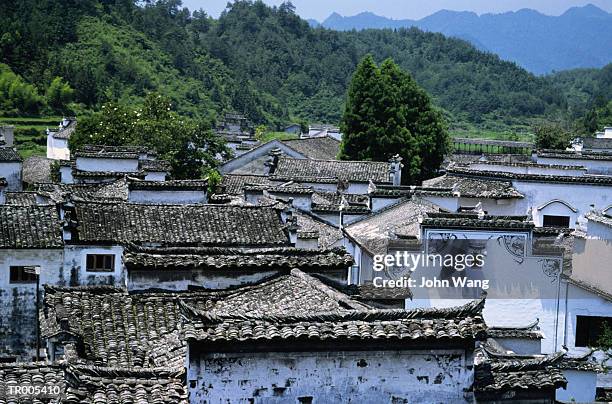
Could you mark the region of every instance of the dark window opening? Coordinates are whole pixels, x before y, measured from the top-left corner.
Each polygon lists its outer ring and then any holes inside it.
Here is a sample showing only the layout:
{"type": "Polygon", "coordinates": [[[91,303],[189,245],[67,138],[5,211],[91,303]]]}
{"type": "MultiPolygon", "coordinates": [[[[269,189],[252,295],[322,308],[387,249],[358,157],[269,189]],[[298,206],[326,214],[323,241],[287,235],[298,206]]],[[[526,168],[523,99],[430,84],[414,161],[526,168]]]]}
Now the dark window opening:
{"type": "Polygon", "coordinates": [[[115,256],[112,254],[87,254],[86,271],[97,271],[110,272],[114,271],[115,256]]]}
{"type": "Polygon", "coordinates": [[[544,215],[543,218],[543,226],[546,227],[558,227],[569,228],[570,222],[570,218],[571,217],[567,216],[544,215]]]}
{"type": "Polygon", "coordinates": [[[604,327],[612,328],[612,317],[582,316],[576,316],[576,328],[575,347],[582,347],[597,346],[599,337],[603,332],[604,327]]]}
{"type": "Polygon", "coordinates": [[[36,283],[37,279],[35,274],[34,267],[28,266],[10,266],[10,283],[16,283],[14,284],[25,283],[36,283]]]}

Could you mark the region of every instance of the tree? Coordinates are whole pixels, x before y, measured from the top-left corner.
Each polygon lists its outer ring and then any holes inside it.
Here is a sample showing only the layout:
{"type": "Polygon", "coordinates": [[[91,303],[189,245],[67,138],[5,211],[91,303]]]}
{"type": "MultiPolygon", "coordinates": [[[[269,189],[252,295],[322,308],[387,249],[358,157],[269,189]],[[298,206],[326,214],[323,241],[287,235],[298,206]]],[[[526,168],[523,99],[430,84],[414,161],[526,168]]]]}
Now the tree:
{"type": "Polygon", "coordinates": [[[169,100],[159,94],[149,94],[140,108],[128,107],[113,103],[103,105],[101,111],[83,119],[79,124],[75,133],[70,139],[70,148],[77,148],[84,144],[125,145],[141,145],[150,147],[157,152],[159,158],[167,160],[171,163],[174,177],[179,179],[198,178],[218,165],[219,158],[229,157],[230,152],[222,138],[213,134],[210,122],[185,118],[173,112],[169,100]]]}
{"type": "Polygon", "coordinates": [[[47,105],[57,112],[65,112],[66,107],[68,103],[72,101],[74,95],[74,91],[67,82],[66,82],[60,77],[55,77],[52,81],[47,89],[46,94],[47,105]]]}
{"type": "Polygon", "coordinates": [[[570,132],[560,125],[555,123],[545,124],[540,125],[535,128],[536,146],[539,149],[565,149],[569,146],[571,141],[574,137],[571,132],[570,132]]]}
{"type": "Polygon", "coordinates": [[[393,155],[398,154],[403,158],[404,167],[402,177],[404,183],[412,183],[434,176],[449,148],[449,140],[444,121],[440,113],[434,109],[427,93],[419,87],[409,74],[401,69],[390,59],[385,60],[379,68],[369,54],[359,64],[350,83],[341,128],[343,135],[340,158],[344,159],[359,160],[388,161],[393,155]]]}

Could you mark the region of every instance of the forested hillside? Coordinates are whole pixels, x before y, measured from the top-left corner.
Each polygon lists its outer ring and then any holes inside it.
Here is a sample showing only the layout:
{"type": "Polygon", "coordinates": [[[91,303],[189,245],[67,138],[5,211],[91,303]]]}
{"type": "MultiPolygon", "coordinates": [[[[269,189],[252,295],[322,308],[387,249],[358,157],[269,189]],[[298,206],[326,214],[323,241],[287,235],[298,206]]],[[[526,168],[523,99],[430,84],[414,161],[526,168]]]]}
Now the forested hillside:
{"type": "Polygon", "coordinates": [[[182,8],[179,0],[148,1],[139,6],[132,0],[25,0],[0,3],[0,62],[8,65],[0,70],[0,90],[7,97],[19,96],[11,87],[17,78],[32,91],[37,101],[26,108],[0,105],[0,114],[27,115],[46,113],[84,112],[98,109],[106,101],[116,101],[126,104],[138,104],[148,92],[157,91],[170,98],[178,112],[185,115],[213,119],[222,111],[233,110],[244,113],[254,122],[277,126],[296,120],[339,122],[349,80],[358,62],[369,52],[379,62],[390,56],[431,94],[436,105],[445,110],[453,125],[506,126],[526,125],[547,117],[567,117],[567,90],[549,78],[538,78],[511,63],[501,61],[497,56],[479,51],[466,42],[414,29],[338,32],[320,28],[314,29],[296,15],[290,2],[272,9],[261,2],[237,1],[216,20],[203,13],[182,8]],[[50,103],[49,86],[59,77],[74,91],[58,102],[50,103]]]}

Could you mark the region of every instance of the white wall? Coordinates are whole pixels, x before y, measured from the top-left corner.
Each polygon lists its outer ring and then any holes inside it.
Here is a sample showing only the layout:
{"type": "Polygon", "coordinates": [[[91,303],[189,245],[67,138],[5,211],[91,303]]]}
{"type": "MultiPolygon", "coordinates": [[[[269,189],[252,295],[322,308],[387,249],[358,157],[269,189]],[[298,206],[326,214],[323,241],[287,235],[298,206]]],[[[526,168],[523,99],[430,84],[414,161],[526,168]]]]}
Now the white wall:
{"type": "MultiPolygon", "coordinates": [[[[582,219],[585,214],[591,210],[590,204],[594,204],[596,209],[600,210],[610,205],[612,198],[612,186],[601,186],[585,184],[571,183],[532,182],[519,180],[512,180],[514,187],[525,196],[517,206],[523,215],[528,207],[533,207],[535,215],[535,209],[553,200],[562,200],[579,211],[576,214],[576,218],[582,219]]],[[[574,226],[576,220],[570,221],[570,226],[574,226]]]]}
{"type": "Polygon", "coordinates": [[[532,355],[539,354],[542,352],[540,339],[520,338],[494,338],[499,343],[505,348],[511,350],[517,354],[532,355]]]}
{"type": "Polygon", "coordinates": [[[134,190],[129,192],[129,197],[128,195],[129,202],[138,203],[171,204],[193,204],[206,203],[207,199],[206,191],[190,191],[170,190],[172,191],[164,190],[134,190]]]}
{"type": "Polygon", "coordinates": [[[126,280],[122,259],[123,247],[117,246],[99,246],[77,245],[65,245],[64,266],[69,273],[70,279],[69,285],[106,285],[125,286],[126,280]],[[86,270],[86,258],[87,254],[113,254],[115,257],[115,266],[113,272],[90,272],[86,270]]]}
{"type": "Polygon", "coordinates": [[[148,181],[165,181],[168,174],[167,172],[147,172],[144,179],[148,181]]]}
{"type": "Polygon", "coordinates": [[[475,163],[471,163],[468,168],[483,171],[497,171],[513,173],[526,174],[558,175],[561,176],[581,176],[585,174],[586,170],[581,168],[567,169],[552,167],[546,167],[523,165],[506,165],[475,163]]]}
{"type": "Polygon", "coordinates": [[[58,139],[53,137],[52,134],[47,134],[47,158],[57,160],[70,160],[70,151],[68,147],[68,139],[58,139]]]}
{"type": "Polygon", "coordinates": [[[558,201],[553,201],[542,208],[543,205],[534,208],[532,212],[533,216],[534,224],[538,227],[543,226],[544,216],[550,216],[548,215],[557,216],[565,216],[569,217],[569,224],[570,228],[576,228],[577,213],[565,204],[558,201]]]}
{"type": "Polygon", "coordinates": [[[22,162],[0,162],[0,178],[4,177],[8,183],[7,191],[22,191],[22,162]]]}
{"type": "Polygon", "coordinates": [[[137,172],[139,167],[139,162],[137,158],[133,159],[116,159],[102,158],[76,157],[76,168],[83,171],[96,172],[137,172]]]}
{"type": "Polygon", "coordinates": [[[595,401],[595,397],[597,382],[597,374],[594,372],[590,372],[574,370],[564,370],[563,374],[566,378],[568,382],[567,389],[559,388],[556,392],[556,399],[563,402],[571,402],[586,403],[595,401]]]}
{"type": "Polygon", "coordinates": [[[205,287],[211,289],[221,289],[259,282],[278,273],[278,271],[271,270],[267,271],[254,271],[250,272],[242,271],[231,271],[227,270],[219,271],[207,270],[203,271],[199,270],[179,271],[168,269],[161,269],[157,271],[129,271],[127,285],[130,290],[141,290],[153,288],[160,288],[172,290],[187,290],[189,286],[205,287]]]}
{"type": "Polygon", "coordinates": [[[467,392],[473,380],[472,370],[467,368],[466,354],[464,350],[388,351],[280,352],[221,353],[194,355],[194,348],[190,346],[189,355],[188,384],[195,380],[195,386],[190,388],[190,398],[195,402],[263,402],[272,403],[291,402],[298,403],[310,397],[313,403],[354,402],[370,403],[385,402],[444,402],[449,403],[472,402],[473,396],[467,392]]]}
{"type": "Polygon", "coordinates": [[[17,356],[24,360],[30,360],[35,356],[36,338],[36,283],[18,284],[10,284],[10,266],[40,266],[41,270],[40,281],[41,296],[43,291],[42,285],[46,284],[63,285],[67,284],[67,275],[63,267],[63,249],[50,250],[32,249],[2,249],[0,253],[0,355],[17,356]]]}
{"type": "Polygon", "coordinates": [[[62,183],[68,184],[72,184],[74,183],[74,179],[72,173],[72,167],[68,166],[60,166],[60,179],[62,183]]]}
{"type": "Polygon", "coordinates": [[[558,158],[542,157],[538,156],[536,159],[536,162],[542,164],[551,164],[564,165],[581,166],[586,168],[589,174],[612,174],[612,160],[602,160],[580,159],[566,159],[558,158]]]}

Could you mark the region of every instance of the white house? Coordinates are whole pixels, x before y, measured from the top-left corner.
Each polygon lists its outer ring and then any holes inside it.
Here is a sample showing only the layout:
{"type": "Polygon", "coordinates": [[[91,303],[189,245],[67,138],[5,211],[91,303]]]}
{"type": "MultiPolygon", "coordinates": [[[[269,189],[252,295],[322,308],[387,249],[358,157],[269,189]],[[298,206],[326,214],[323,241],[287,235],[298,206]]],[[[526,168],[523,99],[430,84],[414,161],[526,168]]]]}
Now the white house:
{"type": "Polygon", "coordinates": [[[14,147],[14,126],[10,125],[0,125],[0,147],[14,147]]]}
{"type": "Polygon", "coordinates": [[[72,117],[64,117],[60,123],[57,131],[53,130],[47,129],[47,158],[54,160],[70,160],[70,152],[68,143],[69,139],[76,128],[77,122],[76,118],[72,117]]]}

